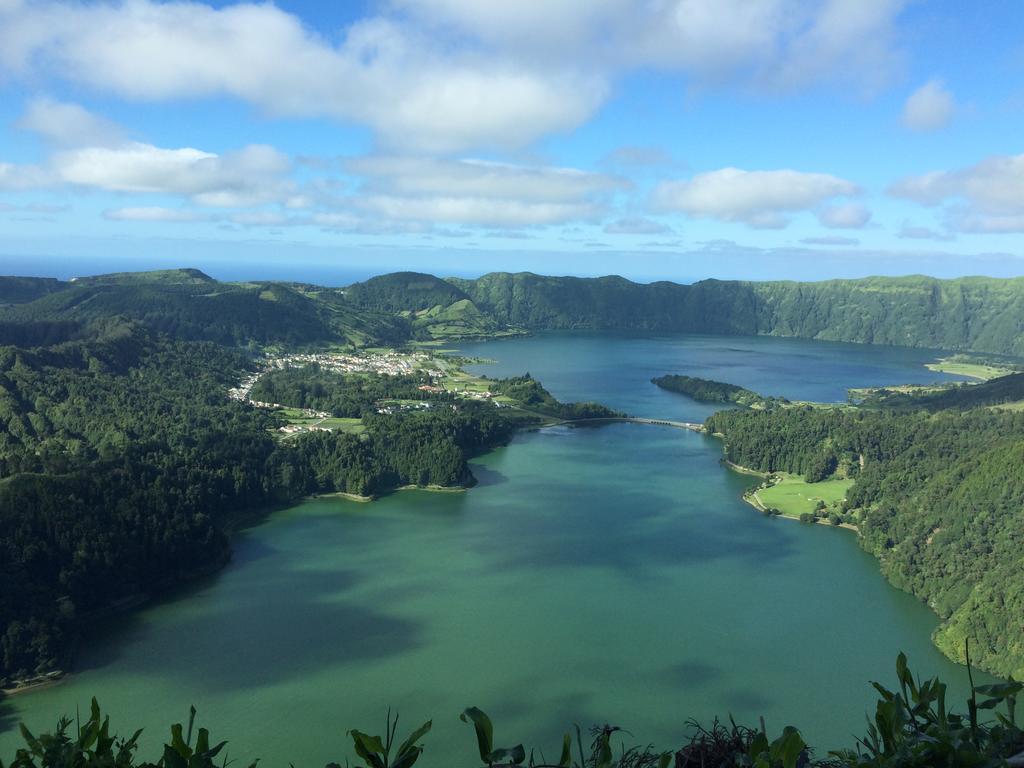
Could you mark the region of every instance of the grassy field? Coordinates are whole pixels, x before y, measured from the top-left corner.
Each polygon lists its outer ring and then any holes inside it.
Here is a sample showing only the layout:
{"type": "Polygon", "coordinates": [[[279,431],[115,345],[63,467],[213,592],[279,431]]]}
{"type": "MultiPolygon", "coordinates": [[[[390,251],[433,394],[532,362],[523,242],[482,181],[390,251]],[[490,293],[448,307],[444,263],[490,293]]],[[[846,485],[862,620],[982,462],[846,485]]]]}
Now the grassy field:
{"type": "Polygon", "coordinates": [[[1013,411],[1024,411],[1024,401],[1017,401],[1015,402],[1005,403],[990,407],[994,410],[1013,411]]]}
{"type": "Polygon", "coordinates": [[[799,476],[779,473],[780,480],[770,488],[758,490],[754,495],[763,507],[777,509],[785,516],[798,518],[802,513],[813,513],[818,500],[824,501],[827,506],[845,498],[847,492],[854,480],[844,479],[825,480],[817,483],[808,483],[799,476]]]}
{"type": "Polygon", "coordinates": [[[320,426],[335,431],[347,432],[353,434],[360,434],[367,431],[360,418],[329,418],[321,421],[320,426]]]}
{"type": "Polygon", "coordinates": [[[985,381],[1007,375],[1013,372],[1012,369],[979,362],[972,362],[955,358],[944,358],[926,365],[928,369],[938,372],[966,376],[985,381]]]}
{"type": "Polygon", "coordinates": [[[287,407],[275,411],[286,418],[289,424],[305,427],[318,426],[338,432],[345,432],[353,434],[360,434],[367,431],[360,418],[331,418],[309,417],[304,415],[302,409],[287,407]]]}

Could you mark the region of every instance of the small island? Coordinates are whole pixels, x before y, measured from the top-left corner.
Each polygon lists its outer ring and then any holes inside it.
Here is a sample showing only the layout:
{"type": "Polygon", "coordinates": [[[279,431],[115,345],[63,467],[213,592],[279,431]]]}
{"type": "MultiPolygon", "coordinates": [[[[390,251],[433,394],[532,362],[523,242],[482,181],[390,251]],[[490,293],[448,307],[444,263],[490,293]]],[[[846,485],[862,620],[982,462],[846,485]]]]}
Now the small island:
{"type": "Polygon", "coordinates": [[[767,397],[737,385],[690,376],[669,374],[650,379],[652,383],[665,390],[685,395],[698,402],[713,403],[730,403],[751,408],[765,408],[777,404],[784,404],[790,402],[784,398],[767,397]]]}

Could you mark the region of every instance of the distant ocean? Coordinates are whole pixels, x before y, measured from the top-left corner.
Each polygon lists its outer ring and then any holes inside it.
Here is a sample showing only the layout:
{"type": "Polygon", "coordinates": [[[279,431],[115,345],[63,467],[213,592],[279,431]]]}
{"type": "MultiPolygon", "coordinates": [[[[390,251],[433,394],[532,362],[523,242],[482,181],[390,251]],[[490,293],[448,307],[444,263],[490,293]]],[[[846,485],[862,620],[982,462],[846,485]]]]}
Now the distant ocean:
{"type": "Polygon", "coordinates": [[[277,262],[233,259],[216,260],[206,259],[105,259],[74,257],[25,257],[0,255],[0,275],[11,275],[53,277],[65,280],[75,277],[129,271],[140,271],[189,267],[199,269],[214,278],[222,281],[275,280],[310,283],[328,286],[343,286],[398,269],[390,266],[362,266],[307,262],[287,258],[277,262]]]}

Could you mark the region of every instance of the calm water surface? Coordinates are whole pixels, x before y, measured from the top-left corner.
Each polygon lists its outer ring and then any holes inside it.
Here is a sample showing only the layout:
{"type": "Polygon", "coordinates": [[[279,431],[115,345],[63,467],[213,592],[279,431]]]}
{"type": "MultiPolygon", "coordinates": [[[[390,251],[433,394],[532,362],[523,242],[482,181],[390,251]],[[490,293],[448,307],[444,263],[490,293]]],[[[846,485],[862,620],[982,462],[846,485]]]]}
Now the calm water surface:
{"type": "MultiPolygon", "coordinates": [[[[574,723],[613,722],[631,729],[638,741],[677,745],[687,719],[732,714],[742,721],[765,715],[771,730],[796,722],[812,742],[824,747],[847,745],[872,701],[869,679],[892,680],[895,653],[902,648],[920,673],[944,675],[962,699],[965,674],[930,646],[935,619],[922,604],[888,586],[848,532],[761,517],[739,500],[748,480],[719,467],[720,446],[712,438],[663,427],[616,424],[597,428],[557,428],[526,433],[473,465],[481,485],[466,493],[402,492],[368,505],[321,498],[277,514],[236,536],[233,562],[221,574],[169,601],[123,619],[83,648],[75,675],[62,686],[9,700],[0,712],[0,757],[12,756],[18,718],[39,730],[97,696],[121,730],[144,726],[145,757],[153,758],[167,727],[195,704],[214,737],[230,739],[230,757],[271,766],[319,766],[353,756],[343,736],[346,728],[380,729],[387,704],[400,710],[405,727],[434,718],[423,764],[472,763],[476,741],[457,715],[466,705],[479,705],[495,717],[498,742],[520,741],[556,752],[560,734],[574,723]]],[[[493,376],[531,371],[562,399],[596,399],[639,415],[699,419],[710,409],[649,385],[649,377],[671,371],[721,379],[790,398],[842,400],[847,386],[942,379],[922,367],[928,353],[775,339],[649,338],[603,335],[549,335],[520,340],[465,345],[464,352],[500,361],[478,369],[493,376]]]]}

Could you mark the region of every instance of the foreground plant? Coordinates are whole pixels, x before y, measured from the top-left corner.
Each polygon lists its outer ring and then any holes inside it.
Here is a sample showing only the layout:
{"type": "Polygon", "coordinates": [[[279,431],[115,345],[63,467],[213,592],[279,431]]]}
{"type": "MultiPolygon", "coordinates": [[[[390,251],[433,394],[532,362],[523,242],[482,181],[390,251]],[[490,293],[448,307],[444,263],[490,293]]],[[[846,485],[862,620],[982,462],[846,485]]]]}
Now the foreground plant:
{"type": "MultiPolygon", "coordinates": [[[[180,723],[171,726],[171,744],[165,744],[162,757],[155,763],[134,761],[141,728],[126,740],[110,735],[109,716],[102,716],[97,700],[92,698],[88,720],[77,727],[74,739],[69,734],[72,723],[66,716],[60,719],[53,734],[43,734],[37,738],[21,723],[20,730],[27,747],[18,750],[9,768],[218,768],[214,761],[228,743],[223,741],[211,747],[209,731],[199,727],[194,747],[192,739],[196,710],[192,706],[185,737],[180,723]]],[[[221,760],[219,768],[225,768],[228,763],[226,757],[221,760]]],[[[248,768],[255,768],[255,761],[248,768]]],[[[5,765],[0,760],[0,768],[5,765]]]]}
{"type": "Polygon", "coordinates": [[[994,768],[1008,765],[1009,757],[1024,749],[1024,733],[1016,724],[1016,702],[1024,684],[1010,679],[1008,683],[974,686],[968,647],[966,655],[972,692],[967,702],[968,715],[948,712],[946,705],[946,685],[937,678],[916,682],[903,653],[899,654],[896,667],[900,691],[892,691],[877,683],[872,683],[880,695],[873,722],[869,721],[867,734],[858,740],[857,749],[834,752],[834,756],[849,768],[909,768],[939,766],[961,766],[965,768],[994,768]],[[980,710],[994,710],[995,721],[982,724],[979,720],[980,710]],[[1001,704],[1007,712],[995,711],[1001,704]]]}
{"type": "MultiPolygon", "coordinates": [[[[678,768],[1011,768],[1024,767],[1024,733],[1016,721],[1016,704],[1024,685],[1018,681],[974,686],[968,648],[968,670],[972,693],[967,702],[967,714],[949,712],[946,705],[946,685],[937,679],[916,681],[902,652],[896,660],[898,691],[873,683],[880,696],[864,737],[858,738],[855,749],[832,752],[826,760],[816,760],[797,728],[787,725],[776,739],[770,740],[762,718],[759,730],[716,720],[708,729],[691,720],[690,742],[676,751],[656,751],[651,747],[613,745],[613,736],[629,733],[612,724],[591,728],[588,746],[578,725],[574,738],[566,732],[557,762],[548,762],[542,751],[538,757],[519,743],[509,747],[495,747],[493,722],[483,710],[470,706],[459,717],[474,728],[480,761],[488,768],[678,768]],[[982,721],[981,714],[989,710],[995,718],[982,721]]],[[[195,708],[191,709],[186,733],[180,723],[171,727],[171,740],[156,763],[134,761],[141,730],[124,740],[111,735],[109,722],[93,698],[89,719],[71,734],[71,720],[62,717],[53,733],[35,737],[23,724],[20,730],[27,746],[19,749],[8,768],[226,768],[228,761],[222,754],[227,742],[211,745],[208,730],[200,728],[192,745],[195,708]]],[[[427,721],[397,745],[398,716],[388,711],[384,737],[353,729],[347,733],[359,758],[367,768],[412,768],[424,751],[421,741],[431,730],[432,721],[427,721]]],[[[328,763],[326,768],[342,768],[339,763],[328,763]]]]}
{"type": "MultiPolygon", "coordinates": [[[[379,736],[372,736],[354,729],[347,733],[352,738],[356,753],[368,768],[411,768],[423,751],[423,746],[416,743],[429,732],[432,726],[432,721],[428,721],[415,730],[397,749],[394,760],[390,759],[399,720],[397,713],[392,720],[390,708],[387,715],[384,740],[379,736]]],[[[329,763],[325,768],[341,768],[337,763],[329,763]]]]}

